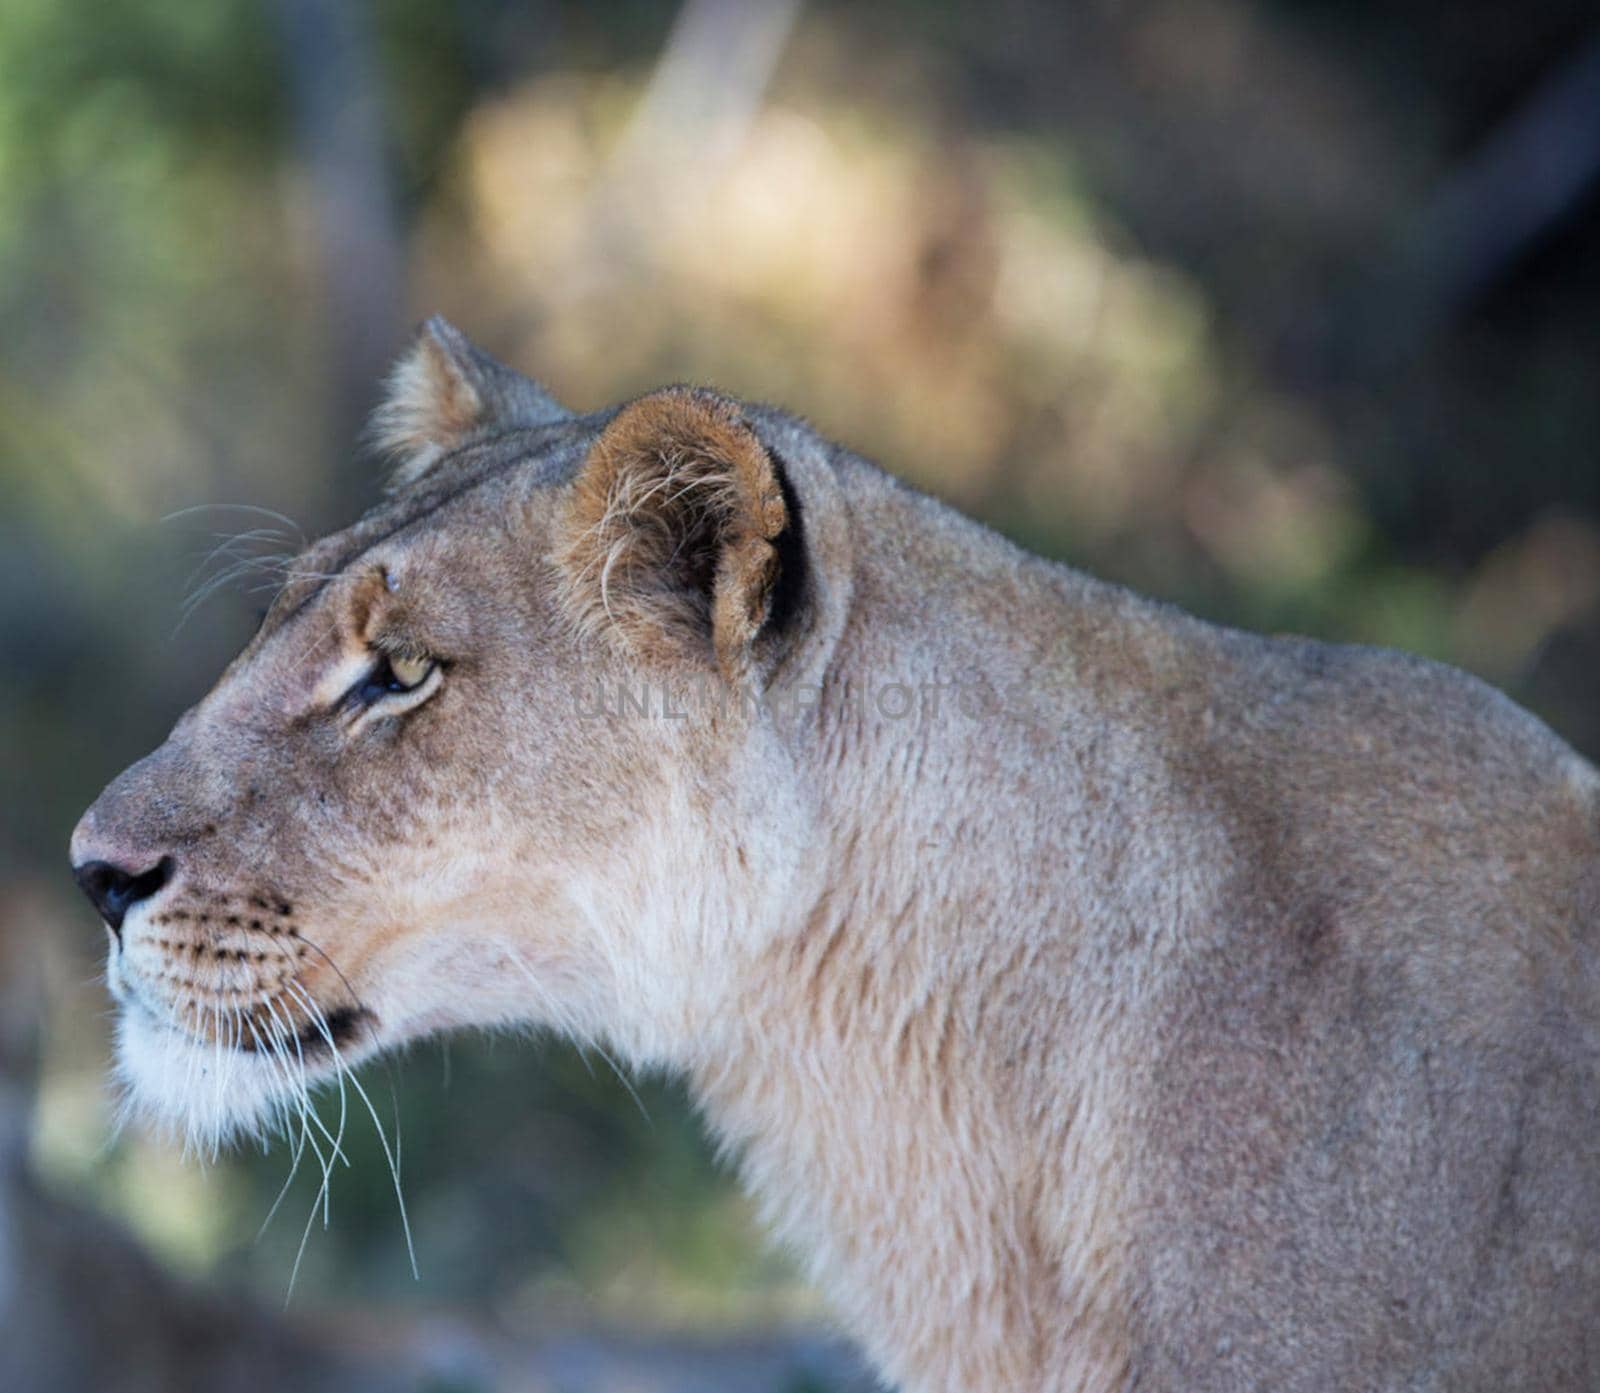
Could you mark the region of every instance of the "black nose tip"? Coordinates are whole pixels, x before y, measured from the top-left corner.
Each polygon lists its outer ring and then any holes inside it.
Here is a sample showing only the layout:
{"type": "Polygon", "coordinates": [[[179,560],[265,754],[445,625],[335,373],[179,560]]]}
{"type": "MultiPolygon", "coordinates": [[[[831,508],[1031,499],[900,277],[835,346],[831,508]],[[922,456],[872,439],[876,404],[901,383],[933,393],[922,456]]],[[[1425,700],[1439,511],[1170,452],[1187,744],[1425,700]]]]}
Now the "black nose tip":
{"type": "Polygon", "coordinates": [[[134,873],[114,864],[100,860],[86,862],[74,868],[75,880],[112,930],[120,931],[127,910],[133,904],[156,895],[170,881],[174,867],[172,856],[165,856],[154,866],[140,873],[134,873]]]}

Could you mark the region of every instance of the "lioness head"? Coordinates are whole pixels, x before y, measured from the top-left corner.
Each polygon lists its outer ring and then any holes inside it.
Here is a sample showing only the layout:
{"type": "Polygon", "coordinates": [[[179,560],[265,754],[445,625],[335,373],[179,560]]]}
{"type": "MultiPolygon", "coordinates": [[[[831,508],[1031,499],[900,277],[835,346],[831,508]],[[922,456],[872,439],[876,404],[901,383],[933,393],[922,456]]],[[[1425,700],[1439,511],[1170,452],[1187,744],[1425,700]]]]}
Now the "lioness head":
{"type": "Polygon", "coordinates": [[[75,874],[109,928],[109,984],[120,1006],[118,1057],[133,1102],[206,1146],[269,1121],[289,1093],[369,1053],[444,1027],[532,1022],[615,1040],[639,1058],[661,1057],[715,999],[732,961],[762,933],[796,873],[806,787],[784,756],[783,733],[761,694],[822,662],[845,568],[830,537],[825,464],[799,425],[708,392],[671,388],[598,415],[579,418],[433,320],[397,369],[376,433],[399,462],[387,499],[352,527],[316,543],[294,561],[256,636],[159,749],[120,775],[82,818],[70,846],[75,874]],[[684,690],[721,697],[684,703],[684,690]]]}

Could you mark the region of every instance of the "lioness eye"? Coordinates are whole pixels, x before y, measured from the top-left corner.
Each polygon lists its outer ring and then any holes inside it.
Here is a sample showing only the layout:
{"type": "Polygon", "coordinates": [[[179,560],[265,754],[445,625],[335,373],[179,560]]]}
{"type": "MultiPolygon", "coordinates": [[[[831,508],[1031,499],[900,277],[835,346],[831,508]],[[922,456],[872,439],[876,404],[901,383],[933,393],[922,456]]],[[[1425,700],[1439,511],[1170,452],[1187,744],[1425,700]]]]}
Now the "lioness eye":
{"type": "Polygon", "coordinates": [[[396,654],[379,654],[374,665],[351,690],[346,699],[368,707],[388,696],[407,693],[417,689],[429,678],[436,666],[436,661],[430,658],[396,654]]]}
{"type": "Polygon", "coordinates": [[[390,690],[407,691],[419,686],[430,674],[434,665],[432,660],[418,657],[395,655],[388,658],[389,676],[391,680],[390,690]]]}

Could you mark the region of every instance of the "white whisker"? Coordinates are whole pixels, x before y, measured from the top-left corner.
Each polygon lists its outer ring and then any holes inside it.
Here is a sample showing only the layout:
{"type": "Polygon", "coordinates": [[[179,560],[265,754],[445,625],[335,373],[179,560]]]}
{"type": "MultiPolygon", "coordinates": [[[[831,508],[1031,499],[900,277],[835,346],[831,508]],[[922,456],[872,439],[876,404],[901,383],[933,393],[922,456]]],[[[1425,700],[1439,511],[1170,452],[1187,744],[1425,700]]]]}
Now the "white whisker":
{"type": "Polygon", "coordinates": [[[396,1161],[378,1113],[358,1078],[347,1068],[321,1008],[297,983],[291,981],[286,985],[308,1009],[319,1032],[329,1047],[340,1075],[347,1078],[371,1117],[389,1168],[397,1201],[411,1269],[414,1280],[421,1280],[415,1254],[414,1245],[396,1161]]]}

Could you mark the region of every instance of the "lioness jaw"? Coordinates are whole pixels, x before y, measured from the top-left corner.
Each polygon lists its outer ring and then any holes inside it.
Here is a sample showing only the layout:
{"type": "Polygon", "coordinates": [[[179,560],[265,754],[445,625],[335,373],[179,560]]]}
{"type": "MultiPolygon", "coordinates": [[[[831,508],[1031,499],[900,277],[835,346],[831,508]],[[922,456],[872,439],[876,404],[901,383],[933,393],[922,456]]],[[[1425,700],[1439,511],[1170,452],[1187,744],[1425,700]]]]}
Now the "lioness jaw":
{"type": "Polygon", "coordinates": [[[1030,556],[772,410],[682,388],[581,417],[433,320],[397,369],[374,436],[397,464],[383,503],[293,561],[258,635],[162,746],[110,785],[73,834],[72,864],[107,927],[121,1069],[133,1105],[204,1147],[296,1117],[305,1089],[396,1043],[457,1026],[539,1022],[685,1072],[775,1229],[800,1247],[885,1375],[909,1390],[1600,1388],[1600,1063],[1595,772],[1538,722],[1472,678],[1416,658],[1222,630],[1030,556]]]}

